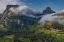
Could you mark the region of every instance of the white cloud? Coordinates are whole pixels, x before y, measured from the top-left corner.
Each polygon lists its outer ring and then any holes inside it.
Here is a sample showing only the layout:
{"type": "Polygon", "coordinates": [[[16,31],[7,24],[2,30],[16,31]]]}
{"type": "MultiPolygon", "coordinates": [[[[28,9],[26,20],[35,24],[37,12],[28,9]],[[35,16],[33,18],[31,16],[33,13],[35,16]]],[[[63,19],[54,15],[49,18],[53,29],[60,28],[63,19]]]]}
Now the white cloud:
{"type": "Polygon", "coordinates": [[[15,13],[21,15],[31,14],[35,14],[37,12],[28,7],[24,5],[25,6],[20,6],[16,8],[13,8],[13,7],[8,10],[10,10],[15,13]]]}
{"type": "Polygon", "coordinates": [[[6,5],[24,5],[25,3],[19,1],[21,0],[0,0],[0,13],[1,13],[6,9],[6,5]]]}
{"type": "Polygon", "coordinates": [[[64,10],[59,11],[62,13],[64,13],[64,10]]]}
{"type": "MultiPolygon", "coordinates": [[[[29,8],[26,6],[20,6],[17,8],[13,8],[13,7],[9,9],[13,12],[16,13],[17,13],[17,14],[26,10],[27,9],[29,8]]],[[[24,13],[25,13],[25,12],[24,11],[24,13]]]]}

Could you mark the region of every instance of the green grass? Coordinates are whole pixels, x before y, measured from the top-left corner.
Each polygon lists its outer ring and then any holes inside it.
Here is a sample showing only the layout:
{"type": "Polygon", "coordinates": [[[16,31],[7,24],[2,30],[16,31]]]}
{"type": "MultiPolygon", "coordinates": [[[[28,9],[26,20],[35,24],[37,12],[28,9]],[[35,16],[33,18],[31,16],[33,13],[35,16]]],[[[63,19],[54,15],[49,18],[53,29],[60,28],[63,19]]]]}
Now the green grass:
{"type": "Polygon", "coordinates": [[[13,42],[13,39],[14,35],[7,35],[2,38],[0,38],[0,42],[13,42]]]}
{"type": "Polygon", "coordinates": [[[0,31],[5,32],[8,30],[5,28],[0,27],[0,31]]]}
{"type": "Polygon", "coordinates": [[[6,38],[13,39],[14,37],[14,35],[7,35],[3,37],[6,38]]]}
{"type": "Polygon", "coordinates": [[[20,41],[25,42],[30,42],[30,39],[28,38],[19,38],[20,41]]]}

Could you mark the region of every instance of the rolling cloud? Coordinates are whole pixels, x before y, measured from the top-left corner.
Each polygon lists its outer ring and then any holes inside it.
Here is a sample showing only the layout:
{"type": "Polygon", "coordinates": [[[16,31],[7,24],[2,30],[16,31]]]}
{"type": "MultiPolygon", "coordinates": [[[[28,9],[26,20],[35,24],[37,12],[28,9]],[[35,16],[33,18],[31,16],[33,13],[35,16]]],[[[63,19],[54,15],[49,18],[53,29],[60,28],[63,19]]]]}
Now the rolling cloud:
{"type": "Polygon", "coordinates": [[[20,15],[29,14],[35,14],[37,12],[35,11],[30,8],[26,6],[20,6],[16,8],[13,7],[8,10],[10,10],[15,13],[20,15]]]}
{"type": "Polygon", "coordinates": [[[57,21],[59,23],[64,25],[64,16],[52,16],[56,14],[57,14],[61,13],[59,14],[64,14],[64,10],[61,11],[57,13],[55,13],[44,15],[43,15],[39,22],[42,27],[46,22],[46,21],[50,21],[54,22],[57,21]]]}

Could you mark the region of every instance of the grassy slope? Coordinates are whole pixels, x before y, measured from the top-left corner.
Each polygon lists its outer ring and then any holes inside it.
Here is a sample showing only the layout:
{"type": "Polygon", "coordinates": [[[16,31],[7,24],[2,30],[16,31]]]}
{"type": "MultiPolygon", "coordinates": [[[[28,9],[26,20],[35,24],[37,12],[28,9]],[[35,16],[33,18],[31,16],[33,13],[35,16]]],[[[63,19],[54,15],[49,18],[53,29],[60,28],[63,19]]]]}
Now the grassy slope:
{"type": "MultiPolygon", "coordinates": [[[[0,38],[0,42],[14,42],[14,40],[25,42],[64,42],[63,38],[64,40],[64,35],[62,34],[58,35],[57,32],[50,32],[53,30],[49,29],[53,27],[51,24],[45,25],[45,26],[41,28],[36,24],[32,26],[31,26],[27,32],[27,30],[20,32],[18,30],[18,33],[14,33],[12,30],[13,34],[8,35],[6,34],[5,36],[1,37],[0,38]]],[[[9,32],[7,32],[7,30],[3,28],[0,28],[0,30],[4,31],[5,33],[5,30],[8,34],[9,32]]],[[[60,25],[56,26],[55,24],[55,27],[57,27],[60,25]]],[[[58,29],[59,28],[57,28],[57,29],[58,29]]]]}

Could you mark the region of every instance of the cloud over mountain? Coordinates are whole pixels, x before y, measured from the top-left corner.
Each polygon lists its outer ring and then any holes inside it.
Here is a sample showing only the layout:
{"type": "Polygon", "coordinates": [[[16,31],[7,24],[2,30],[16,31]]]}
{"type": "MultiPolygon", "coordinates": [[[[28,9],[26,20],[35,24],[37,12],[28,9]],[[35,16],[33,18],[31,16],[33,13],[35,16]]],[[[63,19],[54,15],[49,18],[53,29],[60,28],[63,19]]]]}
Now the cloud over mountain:
{"type": "Polygon", "coordinates": [[[30,8],[26,6],[20,6],[16,8],[13,7],[8,10],[10,10],[15,13],[20,15],[25,14],[35,14],[36,12],[30,8]]]}
{"type": "Polygon", "coordinates": [[[6,5],[20,5],[24,6],[26,4],[22,2],[19,1],[21,0],[0,0],[0,13],[1,13],[6,9],[6,5]]]}

